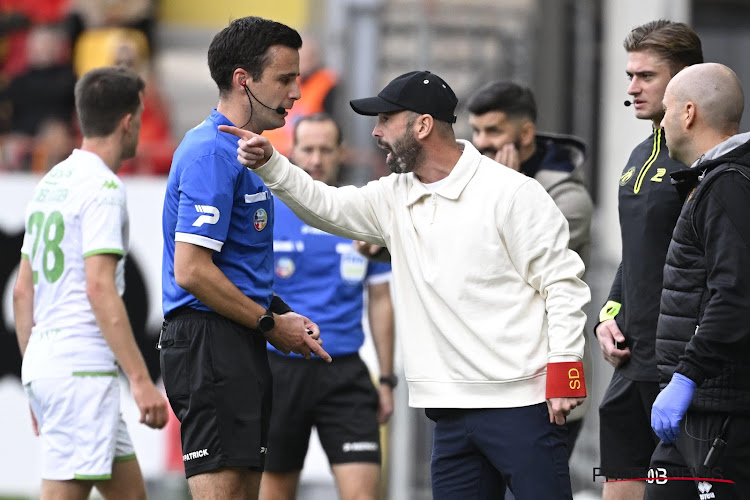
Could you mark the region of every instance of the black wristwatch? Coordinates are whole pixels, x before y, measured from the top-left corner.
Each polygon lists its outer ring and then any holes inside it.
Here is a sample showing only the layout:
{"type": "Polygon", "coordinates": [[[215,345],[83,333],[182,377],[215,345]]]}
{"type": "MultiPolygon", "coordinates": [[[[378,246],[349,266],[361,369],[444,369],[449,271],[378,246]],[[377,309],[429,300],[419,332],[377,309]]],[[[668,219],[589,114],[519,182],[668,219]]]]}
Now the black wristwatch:
{"type": "Polygon", "coordinates": [[[256,328],[259,331],[264,335],[266,335],[274,329],[275,325],[275,320],[273,314],[267,309],[261,317],[258,320],[256,328]]]}
{"type": "Polygon", "coordinates": [[[398,378],[396,375],[392,374],[393,375],[385,376],[380,376],[379,381],[379,382],[382,386],[383,384],[388,385],[392,388],[396,387],[398,383],[398,378]]]}

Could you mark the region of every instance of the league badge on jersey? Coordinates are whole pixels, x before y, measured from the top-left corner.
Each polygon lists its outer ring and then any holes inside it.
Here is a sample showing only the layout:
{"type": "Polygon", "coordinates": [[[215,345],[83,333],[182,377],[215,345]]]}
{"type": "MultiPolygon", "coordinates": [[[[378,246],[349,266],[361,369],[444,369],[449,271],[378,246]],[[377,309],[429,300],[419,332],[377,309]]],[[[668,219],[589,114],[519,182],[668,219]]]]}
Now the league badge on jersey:
{"type": "Polygon", "coordinates": [[[625,186],[628,182],[633,176],[635,171],[635,167],[631,167],[621,176],[620,181],[620,186],[625,186]]]}
{"type": "Polygon", "coordinates": [[[368,263],[367,259],[358,253],[349,244],[350,250],[341,254],[340,269],[340,273],[343,281],[350,285],[356,285],[362,282],[366,275],[368,263]]]}
{"type": "Polygon", "coordinates": [[[285,279],[290,277],[294,273],[295,269],[295,265],[293,260],[287,257],[281,257],[276,261],[275,270],[275,274],[280,278],[285,279]]]}
{"type": "Polygon", "coordinates": [[[253,218],[253,222],[254,226],[257,231],[262,231],[266,227],[268,220],[268,216],[266,211],[262,207],[254,213],[253,218]]]}

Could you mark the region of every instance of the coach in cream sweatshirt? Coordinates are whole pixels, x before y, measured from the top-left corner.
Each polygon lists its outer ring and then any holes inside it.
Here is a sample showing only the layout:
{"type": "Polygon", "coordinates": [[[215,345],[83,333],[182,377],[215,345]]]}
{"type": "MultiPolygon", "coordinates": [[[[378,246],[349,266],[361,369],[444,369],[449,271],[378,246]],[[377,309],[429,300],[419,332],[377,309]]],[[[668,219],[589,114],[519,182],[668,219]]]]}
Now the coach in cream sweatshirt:
{"type": "Polygon", "coordinates": [[[360,188],[351,186],[336,188],[317,182],[276,152],[264,166],[255,170],[271,190],[305,222],[329,233],[386,246],[392,255],[394,308],[397,328],[403,346],[405,375],[408,383],[410,406],[433,408],[493,408],[526,406],[545,401],[546,363],[582,360],[585,317],[582,308],[590,298],[587,286],[579,279],[585,269],[579,257],[568,249],[568,223],[542,186],[532,179],[501,166],[481,154],[467,141],[456,141],[464,151],[451,173],[432,191],[411,173],[392,174],[360,188]]]}
{"type": "Polygon", "coordinates": [[[309,225],[340,236],[386,246],[391,255],[396,326],[403,348],[410,406],[428,408],[428,416],[437,422],[432,460],[433,498],[499,498],[507,483],[518,498],[571,498],[564,428],[565,415],[583,400],[584,305],[591,299],[588,288],[580,278],[585,268],[580,258],[568,248],[568,222],[542,186],[533,179],[502,166],[479,153],[469,142],[456,140],[452,128],[457,98],[443,80],[429,72],[411,72],[394,79],[378,96],[350,102],[356,113],[379,116],[373,134],[379,146],[389,152],[386,161],[394,173],[361,187],[333,187],[317,181],[276,152],[264,138],[234,127],[219,127],[240,137],[237,159],[259,175],[271,191],[309,225]]]}

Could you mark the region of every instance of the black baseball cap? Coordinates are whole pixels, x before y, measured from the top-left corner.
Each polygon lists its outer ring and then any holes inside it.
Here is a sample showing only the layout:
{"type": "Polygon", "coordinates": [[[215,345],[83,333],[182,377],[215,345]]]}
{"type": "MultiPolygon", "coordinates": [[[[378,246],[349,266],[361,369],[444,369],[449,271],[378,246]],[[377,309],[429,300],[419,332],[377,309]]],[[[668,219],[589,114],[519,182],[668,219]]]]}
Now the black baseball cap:
{"type": "Polygon", "coordinates": [[[425,71],[413,71],[404,74],[394,79],[375,97],[351,100],[350,105],[356,113],[368,116],[374,116],[380,113],[389,113],[408,110],[421,114],[429,114],[438,120],[454,123],[456,119],[454,112],[458,101],[455,94],[445,81],[435,74],[425,71]]]}

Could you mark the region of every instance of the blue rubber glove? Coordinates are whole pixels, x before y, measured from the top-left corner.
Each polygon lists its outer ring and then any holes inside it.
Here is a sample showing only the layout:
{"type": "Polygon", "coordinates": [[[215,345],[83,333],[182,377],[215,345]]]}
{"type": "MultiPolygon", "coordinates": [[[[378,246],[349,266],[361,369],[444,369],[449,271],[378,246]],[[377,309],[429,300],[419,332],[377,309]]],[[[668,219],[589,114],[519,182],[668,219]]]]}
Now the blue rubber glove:
{"type": "Polygon", "coordinates": [[[692,380],[679,373],[674,373],[670,382],[658,395],[653,405],[651,415],[651,426],[658,437],[666,444],[671,444],[677,437],[679,433],[680,422],[684,416],[692,400],[696,385],[692,380]]]}

